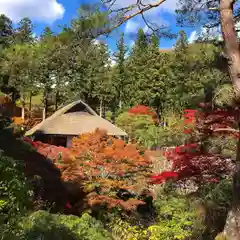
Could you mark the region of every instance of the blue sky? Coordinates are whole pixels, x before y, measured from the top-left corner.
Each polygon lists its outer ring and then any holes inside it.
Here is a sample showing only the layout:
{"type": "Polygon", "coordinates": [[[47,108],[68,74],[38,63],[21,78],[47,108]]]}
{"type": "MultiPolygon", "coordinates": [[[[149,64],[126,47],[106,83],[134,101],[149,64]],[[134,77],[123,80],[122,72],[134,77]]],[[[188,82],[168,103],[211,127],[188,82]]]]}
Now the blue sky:
{"type": "MultiPolygon", "coordinates": [[[[35,27],[34,32],[38,35],[40,34],[44,27],[49,26],[56,32],[60,31],[60,26],[70,23],[73,18],[77,16],[77,10],[82,3],[92,3],[92,0],[22,0],[0,0],[0,13],[3,13],[10,17],[15,23],[24,17],[29,17],[33,22],[35,27]]],[[[178,27],[177,28],[174,10],[176,10],[177,0],[167,0],[164,5],[147,13],[146,18],[150,21],[160,25],[164,25],[169,27],[174,34],[183,29],[178,27]]],[[[126,42],[129,47],[132,45],[137,29],[141,27],[147,29],[140,15],[125,24],[118,29],[108,38],[106,40],[111,50],[115,52],[116,46],[116,42],[121,32],[124,32],[126,37],[126,42]]],[[[160,39],[160,48],[171,48],[177,39],[160,39]]],[[[133,3],[137,0],[117,0],[118,7],[123,7],[131,3],[133,3]]],[[[196,34],[195,29],[185,28],[185,30],[190,40],[192,41],[196,34]]]]}

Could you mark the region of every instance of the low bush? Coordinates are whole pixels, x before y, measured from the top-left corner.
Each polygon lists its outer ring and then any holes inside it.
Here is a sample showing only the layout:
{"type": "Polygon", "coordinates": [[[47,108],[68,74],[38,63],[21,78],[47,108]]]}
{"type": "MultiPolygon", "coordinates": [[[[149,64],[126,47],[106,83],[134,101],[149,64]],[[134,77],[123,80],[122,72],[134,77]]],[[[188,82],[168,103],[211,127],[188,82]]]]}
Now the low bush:
{"type": "Polygon", "coordinates": [[[88,214],[84,214],[80,217],[69,215],[51,214],[47,212],[43,211],[38,211],[25,218],[23,218],[19,225],[19,239],[36,240],[34,239],[50,240],[48,239],[55,240],[106,240],[111,239],[110,235],[104,228],[101,222],[95,219],[88,214]]]}
{"type": "Polygon", "coordinates": [[[201,202],[205,209],[205,222],[206,228],[205,235],[210,239],[214,239],[219,233],[223,231],[226,221],[228,213],[231,207],[232,199],[232,180],[224,179],[217,184],[215,183],[208,183],[207,185],[203,186],[199,190],[199,198],[201,202]]]}
{"type": "Polygon", "coordinates": [[[147,229],[140,226],[136,226],[132,225],[126,221],[116,218],[117,219],[112,219],[111,224],[110,222],[109,226],[111,230],[112,238],[115,240],[147,240],[149,236],[148,237],[148,233],[147,229]]]}
{"type": "Polygon", "coordinates": [[[202,215],[198,213],[196,208],[194,204],[188,200],[185,196],[181,196],[173,193],[169,193],[167,194],[163,194],[156,199],[155,204],[158,214],[157,222],[153,225],[148,228],[150,236],[149,240],[160,240],[171,239],[175,240],[180,239],[199,239],[204,230],[203,221],[202,215]],[[196,238],[190,238],[194,236],[196,238]]]}
{"type": "Polygon", "coordinates": [[[179,145],[184,144],[188,136],[184,132],[184,121],[176,115],[169,113],[164,116],[165,122],[167,122],[167,126],[158,126],[150,113],[142,111],[138,112],[138,108],[134,108],[129,112],[121,113],[116,120],[117,125],[123,129],[128,133],[130,140],[143,146],[149,149],[153,149],[159,147],[166,147],[179,145]]]}

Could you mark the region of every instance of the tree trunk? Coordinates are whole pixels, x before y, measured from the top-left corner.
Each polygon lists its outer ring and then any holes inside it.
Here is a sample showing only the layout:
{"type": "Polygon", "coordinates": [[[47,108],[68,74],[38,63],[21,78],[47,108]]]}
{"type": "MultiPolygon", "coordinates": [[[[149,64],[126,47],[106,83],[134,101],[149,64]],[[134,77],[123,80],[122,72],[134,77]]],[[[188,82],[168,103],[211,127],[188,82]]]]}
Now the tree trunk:
{"type": "Polygon", "coordinates": [[[106,107],[104,102],[103,105],[103,118],[106,119],[106,107]]]}
{"type": "Polygon", "coordinates": [[[44,91],[44,97],[43,102],[44,106],[43,111],[43,121],[46,119],[48,107],[48,91],[49,93],[47,86],[45,86],[44,91]]]}
{"type": "Polygon", "coordinates": [[[233,16],[233,6],[235,1],[233,0],[221,0],[220,3],[220,9],[221,23],[222,33],[225,44],[225,49],[228,59],[228,65],[230,76],[236,95],[236,99],[239,100],[240,96],[240,57],[239,44],[237,38],[233,16]]]}
{"type": "Polygon", "coordinates": [[[58,107],[58,91],[56,92],[55,101],[55,111],[57,111],[58,107]]]}
{"type": "Polygon", "coordinates": [[[162,109],[160,105],[157,105],[156,108],[156,114],[157,120],[156,118],[158,126],[160,126],[161,122],[163,119],[161,119],[161,117],[162,109]]]}
{"type": "MultiPolygon", "coordinates": [[[[233,18],[233,10],[234,0],[220,0],[220,12],[222,33],[225,44],[225,50],[227,55],[228,61],[228,65],[230,76],[234,88],[235,94],[235,98],[237,106],[238,109],[240,101],[240,56],[239,45],[237,39],[237,35],[233,18]]],[[[228,215],[224,231],[224,233],[228,240],[240,240],[240,138],[237,145],[236,166],[233,178],[233,199],[232,208],[228,214],[228,215]]],[[[240,129],[240,119],[238,115],[235,119],[240,129]]]]}
{"type": "Polygon", "coordinates": [[[100,107],[99,114],[101,118],[103,114],[103,102],[101,98],[100,103],[100,107]]]}
{"type": "Polygon", "coordinates": [[[46,118],[46,107],[44,105],[43,111],[42,120],[44,121],[46,118]]]}
{"type": "Polygon", "coordinates": [[[111,107],[112,114],[111,119],[112,123],[115,124],[116,118],[116,109],[115,100],[113,104],[111,107]]]}
{"type": "Polygon", "coordinates": [[[122,109],[122,100],[120,98],[119,105],[119,109],[122,109]]]}
{"type": "Polygon", "coordinates": [[[32,92],[30,92],[29,101],[29,116],[31,120],[32,117],[32,92]]]}
{"type": "Polygon", "coordinates": [[[21,117],[24,123],[25,117],[25,104],[23,104],[21,113],[21,117]]]}
{"type": "Polygon", "coordinates": [[[47,115],[48,102],[47,97],[45,97],[44,102],[43,115],[43,120],[45,120],[47,115]]]}

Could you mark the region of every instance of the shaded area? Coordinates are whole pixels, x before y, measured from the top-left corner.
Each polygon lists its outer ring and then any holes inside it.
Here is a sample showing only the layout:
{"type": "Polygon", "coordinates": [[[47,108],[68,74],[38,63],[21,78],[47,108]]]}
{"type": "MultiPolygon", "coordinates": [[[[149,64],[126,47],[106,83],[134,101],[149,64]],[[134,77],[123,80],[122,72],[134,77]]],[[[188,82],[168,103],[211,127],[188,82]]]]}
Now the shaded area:
{"type": "MultiPolygon", "coordinates": [[[[12,132],[9,128],[2,131],[0,135],[0,149],[5,153],[3,154],[7,156],[24,163],[25,174],[29,182],[33,185],[35,196],[35,200],[39,200],[48,203],[52,206],[54,203],[54,210],[58,211],[63,209],[66,203],[71,196],[71,192],[69,191],[69,187],[62,181],[61,176],[60,170],[49,160],[45,157],[33,149],[31,147],[29,144],[24,142],[20,139],[16,139],[12,132]]],[[[79,185],[77,189],[80,189],[79,185]]],[[[41,209],[44,206],[40,206],[41,209]]]]}

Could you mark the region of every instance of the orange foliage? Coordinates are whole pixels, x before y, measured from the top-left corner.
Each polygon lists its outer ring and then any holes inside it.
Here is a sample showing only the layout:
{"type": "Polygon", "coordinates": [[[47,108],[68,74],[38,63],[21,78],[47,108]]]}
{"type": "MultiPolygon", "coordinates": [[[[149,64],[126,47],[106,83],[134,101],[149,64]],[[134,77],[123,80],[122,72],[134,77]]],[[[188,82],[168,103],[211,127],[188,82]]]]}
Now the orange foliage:
{"type": "Polygon", "coordinates": [[[12,120],[14,124],[19,125],[24,124],[24,119],[23,121],[22,117],[13,117],[12,120]]]}
{"type": "Polygon", "coordinates": [[[124,141],[108,136],[106,132],[98,129],[93,133],[84,134],[79,137],[73,139],[71,152],[75,158],[77,165],[82,167],[85,180],[84,185],[88,191],[97,193],[97,195],[89,194],[89,204],[93,205],[106,203],[110,208],[117,206],[121,207],[125,209],[134,208],[138,205],[143,203],[142,201],[135,199],[140,195],[142,191],[148,187],[148,183],[147,180],[151,173],[151,161],[145,156],[140,154],[140,151],[135,144],[126,144],[124,141]],[[126,202],[116,195],[121,188],[132,193],[136,198],[132,200],[128,199],[126,202]]]}
{"type": "Polygon", "coordinates": [[[157,123],[158,122],[157,115],[155,111],[149,107],[144,105],[137,105],[128,110],[128,113],[132,115],[148,115],[152,117],[153,122],[157,123]]]}
{"type": "Polygon", "coordinates": [[[72,148],[69,149],[36,142],[32,142],[28,139],[24,140],[28,142],[39,152],[53,161],[60,170],[62,174],[62,179],[67,182],[74,182],[82,184],[87,194],[87,202],[90,207],[98,205],[103,205],[109,208],[119,207],[126,210],[131,210],[144,203],[141,199],[141,195],[148,187],[148,178],[152,175],[151,168],[151,162],[148,157],[142,155],[140,151],[136,145],[128,144],[121,140],[108,136],[105,131],[97,130],[93,133],[84,134],[73,139],[72,144],[72,148]],[[125,193],[124,198],[119,192],[125,193]],[[126,193],[128,196],[126,200],[126,193]],[[61,158],[59,154],[61,152],[61,158]]]}

